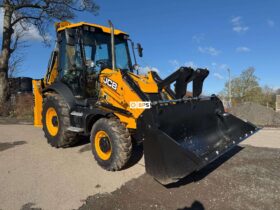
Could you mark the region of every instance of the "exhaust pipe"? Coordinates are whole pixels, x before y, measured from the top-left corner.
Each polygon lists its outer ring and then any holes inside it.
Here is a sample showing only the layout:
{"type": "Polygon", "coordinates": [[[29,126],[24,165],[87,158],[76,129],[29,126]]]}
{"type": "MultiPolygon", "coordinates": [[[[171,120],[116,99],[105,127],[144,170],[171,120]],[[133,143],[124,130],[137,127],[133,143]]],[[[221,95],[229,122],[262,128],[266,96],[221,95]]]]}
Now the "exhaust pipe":
{"type": "Polygon", "coordinates": [[[112,64],[112,69],[114,70],[116,69],[115,58],[115,47],[114,32],[114,27],[111,21],[112,20],[108,20],[109,26],[110,26],[111,40],[111,48],[112,64]]]}

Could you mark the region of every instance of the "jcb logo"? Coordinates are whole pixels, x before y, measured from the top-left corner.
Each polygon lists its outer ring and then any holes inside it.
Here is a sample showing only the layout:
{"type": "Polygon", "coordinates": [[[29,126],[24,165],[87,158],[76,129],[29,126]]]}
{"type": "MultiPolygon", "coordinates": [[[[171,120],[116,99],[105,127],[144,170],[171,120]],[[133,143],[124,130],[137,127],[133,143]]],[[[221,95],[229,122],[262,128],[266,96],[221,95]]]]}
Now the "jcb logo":
{"type": "Polygon", "coordinates": [[[108,78],[104,78],[103,82],[105,82],[103,83],[115,90],[117,90],[118,84],[110,79],[108,78]]]}

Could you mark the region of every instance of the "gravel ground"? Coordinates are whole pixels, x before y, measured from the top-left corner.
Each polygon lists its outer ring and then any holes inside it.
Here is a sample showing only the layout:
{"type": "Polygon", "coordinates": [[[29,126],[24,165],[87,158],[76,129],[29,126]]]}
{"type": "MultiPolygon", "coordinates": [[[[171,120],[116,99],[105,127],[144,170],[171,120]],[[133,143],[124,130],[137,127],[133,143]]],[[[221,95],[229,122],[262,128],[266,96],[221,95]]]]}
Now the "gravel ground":
{"type": "Polygon", "coordinates": [[[166,188],[158,183],[144,171],[144,161],[140,153],[127,169],[119,172],[107,172],[100,168],[93,159],[88,142],[84,139],[81,144],[67,149],[54,149],[47,144],[42,131],[30,125],[0,125],[1,136],[0,141],[0,209],[7,210],[13,210],[48,209],[52,210],[81,209],[215,209],[280,209],[279,203],[280,199],[280,129],[263,129],[256,134],[247,139],[244,143],[202,170],[166,188]],[[253,147],[248,145],[258,146],[253,147]]]}
{"type": "Polygon", "coordinates": [[[245,119],[257,125],[261,126],[265,126],[280,127],[280,113],[275,112],[272,108],[268,108],[259,104],[258,104],[251,102],[247,102],[232,108],[231,112],[235,115],[240,118],[245,119]]]}
{"type": "Polygon", "coordinates": [[[87,210],[92,209],[96,210],[107,209],[132,209],[136,210],[141,209],[194,209],[198,210],[203,209],[242,209],[246,210],[253,209],[280,209],[280,149],[256,148],[257,147],[246,146],[245,148],[241,147],[237,147],[227,154],[199,172],[187,177],[176,184],[171,185],[167,188],[158,183],[152,178],[146,174],[125,184],[119,189],[110,194],[98,194],[87,198],[85,204],[78,210],[87,210]]]}

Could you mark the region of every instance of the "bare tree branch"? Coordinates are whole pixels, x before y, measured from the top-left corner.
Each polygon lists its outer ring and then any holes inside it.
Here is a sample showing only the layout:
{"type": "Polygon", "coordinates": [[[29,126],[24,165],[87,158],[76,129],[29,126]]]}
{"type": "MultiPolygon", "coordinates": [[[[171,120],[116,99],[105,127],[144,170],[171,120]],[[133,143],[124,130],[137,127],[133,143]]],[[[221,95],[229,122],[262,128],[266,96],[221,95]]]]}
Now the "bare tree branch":
{"type": "Polygon", "coordinates": [[[17,23],[25,19],[31,19],[38,20],[41,18],[39,17],[27,16],[23,16],[18,18],[12,22],[12,26],[16,25],[17,23]]]}
{"type": "Polygon", "coordinates": [[[10,78],[13,77],[14,77],[22,70],[20,69],[23,63],[23,55],[14,55],[16,56],[12,56],[9,63],[9,70],[8,74],[10,78]]]}
{"type": "Polygon", "coordinates": [[[0,104],[5,102],[7,99],[7,94],[8,90],[7,85],[8,71],[11,66],[9,63],[16,50],[23,46],[22,41],[27,32],[32,28],[38,31],[44,43],[48,45],[48,35],[47,30],[50,24],[56,21],[63,21],[75,18],[76,12],[89,12],[96,15],[99,9],[99,5],[96,5],[95,0],[25,0],[0,0],[0,6],[4,11],[3,31],[0,59],[0,84],[0,104]]]}

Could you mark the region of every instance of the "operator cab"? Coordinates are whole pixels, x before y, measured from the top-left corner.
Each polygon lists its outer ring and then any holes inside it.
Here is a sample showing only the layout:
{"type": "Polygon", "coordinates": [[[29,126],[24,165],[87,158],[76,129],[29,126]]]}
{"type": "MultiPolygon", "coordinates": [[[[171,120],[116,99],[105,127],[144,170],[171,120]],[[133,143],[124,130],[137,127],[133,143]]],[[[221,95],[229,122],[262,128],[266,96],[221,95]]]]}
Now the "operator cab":
{"type": "MultiPolygon", "coordinates": [[[[72,90],[76,98],[97,98],[99,91],[98,77],[101,71],[107,68],[112,69],[112,63],[111,38],[110,33],[104,31],[100,28],[84,25],[73,28],[68,28],[65,30],[58,31],[58,79],[69,86],[72,90]]],[[[115,50],[115,61],[116,69],[120,69],[122,71],[133,71],[128,44],[128,35],[122,33],[114,34],[115,50]]]]}

